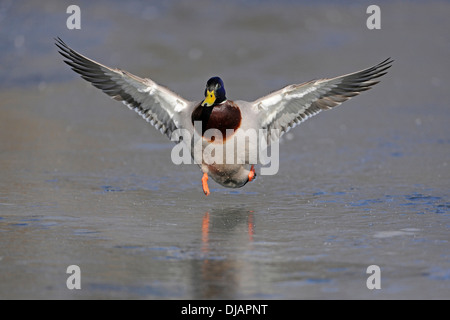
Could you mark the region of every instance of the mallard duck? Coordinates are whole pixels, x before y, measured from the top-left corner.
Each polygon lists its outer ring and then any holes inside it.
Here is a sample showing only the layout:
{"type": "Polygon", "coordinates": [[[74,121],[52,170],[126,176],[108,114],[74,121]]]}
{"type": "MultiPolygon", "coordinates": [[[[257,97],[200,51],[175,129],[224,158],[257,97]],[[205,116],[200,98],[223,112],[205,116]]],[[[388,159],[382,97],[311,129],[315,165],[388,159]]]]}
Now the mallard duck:
{"type": "MultiPolygon", "coordinates": [[[[368,89],[379,82],[377,79],[386,73],[393,61],[389,58],[376,65],[366,69],[338,77],[314,80],[299,84],[293,84],[251,102],[243,101],[233,101],[226,98],[225,85],[220,77],[212,77],[207,81],[203,99],[198,101],[188,101],[165,87],[159,85],[149,78],[141,78],[124,70],[109,67],[88,58],[73,50],[58,37],[55,44],[68,65],[83,78],[116,100],[120,101],[139,114],[170,139],[176,142],[182,141],[180,129],[192,134],[201,136],[201,151],[212,145],[220,145],[226,148],[228,144],[235,141],[231,136],[235,137],[249,129],[265,130],[269,143],[277,140],[285,133],[300,123],[324,110],[330,109],[368,89]],[[196,127],[195,123],[201,123],[200,129],[196,127]],[[205,135],[213,128],[213,134],[205,135]]],[[[209,162],[204,160],[197,162],[203,172],[202,187],[204,194],[209,196],[208,177],[225,187],[238,188],[255,179],[256,175],[254,165],[248,159],[253,146],[246,145],[244,151],[234,156],[234,162],[209,162]]],[[[194,158],[194,149],[191,144],[191,153],[194,158]]]]}

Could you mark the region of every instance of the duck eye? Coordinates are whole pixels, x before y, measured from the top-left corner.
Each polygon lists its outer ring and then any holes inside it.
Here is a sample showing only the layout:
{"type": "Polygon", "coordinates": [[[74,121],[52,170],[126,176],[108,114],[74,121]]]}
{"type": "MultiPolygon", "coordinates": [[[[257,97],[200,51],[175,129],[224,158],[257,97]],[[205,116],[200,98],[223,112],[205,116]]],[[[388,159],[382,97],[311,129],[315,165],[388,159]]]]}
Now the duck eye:
{"type": "Polygon", "coordinates": [[[220,84],[216,84],[216,89],[220,89],[221,87],[221,85],[220,84]]]}

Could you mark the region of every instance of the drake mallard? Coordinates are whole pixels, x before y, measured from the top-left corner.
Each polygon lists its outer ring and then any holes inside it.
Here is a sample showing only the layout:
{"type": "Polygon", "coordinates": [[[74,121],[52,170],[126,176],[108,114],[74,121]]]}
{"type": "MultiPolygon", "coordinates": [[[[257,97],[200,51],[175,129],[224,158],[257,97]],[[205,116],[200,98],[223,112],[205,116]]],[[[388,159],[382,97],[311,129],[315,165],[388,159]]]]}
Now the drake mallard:
{"type": "MultiPolygon", "coordinates": [[[[227,128],[235,135],[249,129],[266,129],[268,141],[276,141],[283,134],[300,123],[323,110],[330,109],[368,89],[379,82],[377,79],[386,73],[393,61],[389,58],[376,65],[366,69],[338,77],[314,80],[299,84],[290,85],[252,102],[227,100],[223,81],[218,77],[212,77],[207,81],[203,99],[199,101],[188,101],[165,87],[159,85],[149,78],[141,78],[124,70],[108,67],[84,56],[72,49],[58,37],[55,44],[68,65],[83,78],[116,100],[120,101],[139,114],[173,141],[179,142],[183,140],[178,136],[179,128],[193,134],[202,135],[202,150],[213,144],[222,144],[226,146],[230,140],[227,128]],[[208,129],[218,130],[223,138],[214,140],[214,135],[204,136],[208,129]],[[197,130],[194,124],[198,121],[203,125],[197,130]],[[277,133],[270,137],[271,131],[277,133]]],[[[205,195],[209,195],[208,176],[225,187],[238,188],[255,179],[256,175],[254,165],[248,161],[248,154],[238,154],[235,156],[241,160],[230,163],[214,163],[202,161],[198,163],[203,173],[202,186],[205,195]]],[[[245,153],[250,150],[246,146],[245,153]]]]}

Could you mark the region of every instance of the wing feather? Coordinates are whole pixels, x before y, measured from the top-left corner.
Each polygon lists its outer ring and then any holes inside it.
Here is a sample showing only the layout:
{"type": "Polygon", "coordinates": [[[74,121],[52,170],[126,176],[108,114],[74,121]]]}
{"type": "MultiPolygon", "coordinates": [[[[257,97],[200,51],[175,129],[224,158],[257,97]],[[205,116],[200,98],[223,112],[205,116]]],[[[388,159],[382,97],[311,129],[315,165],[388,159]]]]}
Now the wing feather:
{"type": "Polygon", "coordinates": [[[391,67],[393,60],[389,58],[376,65],[366,69],[334,78],[314,80],[302,84],[294,85],[290,85],[257,100],[252,103],[252,106],[259,116],[259,120],[260,124],[263,129],[268,129],[268,138],[273,141],[277,139],[283,134],[302,122],[324,110],[330,109],[355,96],[362,92],[367,90],[379,82],[378,78],[386,74],[388,69],[391,67]],[[277,129],[274,131],[269,129],[277,129]]]}
{"type": "Polygon", "coordinates": [[[158,129],[164,134],[171,138],[172,132],[181,126],[182,120],[179,115],[187,108],[190,103],[181,97],[164,87],[147,78],[141,78],[126,71],[115,68],[111,68],[88,58],[73,50],[63,41],[57,37],[55,44],[60,49],[59,53],[65,58],[64,62],[67,64],[84,79],[116,100],[120,101],[136,112],[158,129]]]}

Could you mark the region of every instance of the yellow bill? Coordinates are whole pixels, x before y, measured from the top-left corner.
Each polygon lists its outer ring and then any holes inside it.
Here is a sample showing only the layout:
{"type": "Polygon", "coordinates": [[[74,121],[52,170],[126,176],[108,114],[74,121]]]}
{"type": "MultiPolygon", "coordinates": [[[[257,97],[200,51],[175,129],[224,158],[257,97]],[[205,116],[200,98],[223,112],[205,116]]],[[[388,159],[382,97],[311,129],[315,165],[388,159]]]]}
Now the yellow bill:
{"type": "Polygon", "coordinates": [[[207,106],[209,107],[213,105],[216,99],[215,95],[214,90],[211,91],[207,90],[207,92],[206,97],[202,103],[202,106],[207,106]]]}

